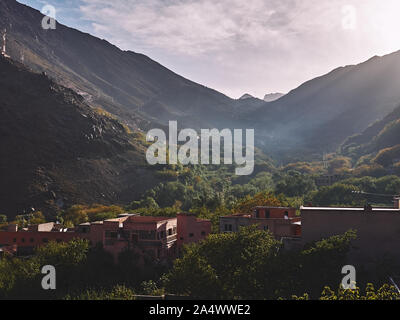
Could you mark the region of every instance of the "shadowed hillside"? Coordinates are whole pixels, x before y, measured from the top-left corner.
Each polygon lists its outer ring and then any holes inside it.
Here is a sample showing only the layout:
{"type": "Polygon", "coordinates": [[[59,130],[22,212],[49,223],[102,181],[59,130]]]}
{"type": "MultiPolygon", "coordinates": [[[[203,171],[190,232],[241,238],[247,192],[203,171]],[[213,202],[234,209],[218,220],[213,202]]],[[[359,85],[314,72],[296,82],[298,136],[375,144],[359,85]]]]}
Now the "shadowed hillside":
{"type": "Polygon", "coordinates": [[[195,127],[219,127],[232,124],[233,100],[218,92],[192,82],[174,73],[146,56],[128,51],[123,51],[108,42],[57,23],[57,30],[43,30],[41,26],[43,15],[38,11],[12,0],[1,0],[0,5],[0,29],[7,28],[9,53],[14,60],[20,61],[23,54],[25,64],[38,71],[45,71],[60,84],[74,89],[92,102],[119,116],[125,122],[134,127],[148,128],[152,123],[165,123],[169,120],[179,120],[183,125],[195,127]]]}
{"type": "Polygon", "coordinates": [[[400,106],[383,119],[374,123],[361,133],[347,138],[341,147],[341,152],[346,155],[350,156],[361,164],[370,164],[380,165],[386,168],[392,168],[394,172],[400,172],[400,106]]]}
{"type": "Polygon", "coordinates": [[[361,64],[339,68],[328,74],[305,83],[278,100],[270,103],[266,103],[255,111],[249,112],[246,118],[251,122],[257,123],[258,134],[266,138],[266,148],[296,153],[334,151],[347,137],[365,130],[371,123],[383,118],[388,114],[393,111],[400,101],[400,51],[383,57],[375,57],[361,64]]]}
{"type": "Polygon", "coordinates": [[[127,133],[125,127],[115,120],[97,113],[85,103],[83,98],[71,90],[58,85],[44,75],[32,73],[22,66],[0,57],[0,64],[0,202],[0,212],[11,216],[33,207],[52,213],[71,204],[89,202],[119,203],[128,201],[150,187],[156,182],[144,159],[145,148],[133,135],[127,133]]]}

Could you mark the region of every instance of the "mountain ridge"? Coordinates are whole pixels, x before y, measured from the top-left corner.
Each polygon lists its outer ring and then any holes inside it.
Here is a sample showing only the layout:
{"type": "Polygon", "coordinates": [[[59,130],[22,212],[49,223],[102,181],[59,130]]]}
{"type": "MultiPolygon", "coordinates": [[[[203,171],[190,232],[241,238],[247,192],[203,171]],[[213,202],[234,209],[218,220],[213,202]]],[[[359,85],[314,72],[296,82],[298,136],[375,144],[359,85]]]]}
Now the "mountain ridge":
{"type": "Polygon", "coordinates": [[[57,23],[57,30],[43,30],[41,26],[42,14],[36,10],[12,0],[5,0],[0,3],[0,27],[8,30],[9,54],[16,60],[20,60],[21,55],[24,55],[24,63],[35,71],[44,71],[59,83],[91,98],[91,103],[101,107],[114,114],[131,126],[147,129],[162,124],[167,124],[169,120],[183,121],[182,125],[197,127],[202,125],[222,127],[236,122],[232,115],[234,100],[216,91],[182,77],[146,56],[132,51],[123,51],[107,41],[57,23]]]}
{"type": "Polygon", "coordinates": [[[2,97],[0,104],[0,174],[2,178],[0,184],[0,212],[12,217],[31,208],[43,210],[47,216],[53,216],[60,210],[77,203],[99,203],[111,204],[128,202],[158,182],[153,170],[147,164],[145,158],[145,147],[118,121],[98,113],[85,103],[84,98],[69,89],[59,85],[43,74],[33,73],[20,64],[0,56],[0,93],[2,97]]]}
{"type": "Polygon", "coordinates": [[[400,102],[400,93],[397,89],[400,85],[400,51],[380,57],[375,56],[360,64],[337,68],[326,74],[308,81],[304,83],[276,101],[262,104],[259,108],[246,114],[246,121],[255,123],[260,135],[268,139],[267,145],[276,150],[276,146],[285,146],[279,150],[298,152],[302,149],[312,152],[333,152],[349,136],[362,132],[372,123],[383,118],[392,111],[400,102]]]}

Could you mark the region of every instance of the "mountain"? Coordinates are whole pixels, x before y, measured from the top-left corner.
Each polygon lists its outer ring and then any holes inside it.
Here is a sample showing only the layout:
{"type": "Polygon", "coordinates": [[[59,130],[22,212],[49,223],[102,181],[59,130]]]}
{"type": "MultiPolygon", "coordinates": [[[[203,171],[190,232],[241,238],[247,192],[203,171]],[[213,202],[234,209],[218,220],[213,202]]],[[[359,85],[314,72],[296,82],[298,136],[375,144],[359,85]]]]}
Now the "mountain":
{"type": "Polygon", "coordinates": [[[35,71],[44,71],[57,82],[76,91],[87,98],[91,104],[99,106],[116,115],[126,123],[133,127],[147,128],[156,126],[160,123],[167,124],[168,120],[178,120],[183,125],[196,128],[201,127],[217,127],[232,126],[234,121],[232,114],[234,100],[216,91],[183,78],[144,55],[129,51],[123,51],[108,42],[57,23],[56,30],[44,30],[41,26],[43,15],[38,11],[12,0],[1,0],[0,5],[0,30],[7,29],[7,42],[8,52],[14,60],[21,61],[35,71]]]}
{"type": "Polygon", "coordinates": [[[386,168],[396,165],[400,168],[400,143],[399,139],[400,135],[400,105],[397,108],[383,119],[372,124],[365,130],[362,133],[354,135],[346,139],[340,148],[340,152],[345,155],[351,157],[361,165],[366,164],[378,164],[386,168]]]}
{"type": "Polygon", "coordinates": [[[56,30],[43,30],[41,26],[42,14],[38,11],[12,0],[1,0],[0,5],[0,30],[7,29],[7,52],[15,60],[22,62],[36,72],[44,72],[56,82],[79,93],[91,107],[103,109],[116,116],[124,124],[145,130],[166,125],[169,120],[178,120],[180,126],[196,128],[254,128],[256,133],[256,144],[268,154],[276,158],[316,158],[324,152],[334,151],[348,137],[366,129],[370,123],[381,119],[394,110],[400,101],[400,51],[383,57],[375,57],[361,64],[338,68],[327,74],[309,81],[275,101],[269,102],[254,98],[234,100],[216,91],[183,78],[142,54],[121,50],[108,42],[59,24],[56,30]]]}
{"type": "Polygon", "coordinates": [[[256,98],[251,95],[246,93],[247,94],[242,95],[239,99],[240,100],[252,99],[256,98]]]}
{"type": "Polygon", "coordinates": [[[374,57],[364,63],[338,68],[327,74],[307,82],[276,101],[265,103],[257,109],[250,112],[244,117],[247,121],[247,126],[254,125],[259,136],[258,141],[265,141],[264,149],[276,152],[287,152],[295,155],[319,153],[333,151],[349,136],[363,131],[373,122],[381,119],[394,110],[400,101],[400,51],[381,57],[374,57]]]}
{"type": "Polygon", "coordinates": [[[29,208],[41,209],[48,215],[55,214],[58,210],[77,203],[126,203],[158,182],[145,160],[145,149],[136,136],[132,134],[119,122],[112,118],[98,113],[85,103],[84,98],[73,91],[57,84],[44,75],[31,72],[22,65],[0,56],[0,212],[11,217],[18,213],[22,213],[29,208]]]}
{"type": "Polygon", "coordinates": [[[265,95],[263,100],[266,102],[270,102],[275,101],[279,99],[285,95],[286,94],[280,93],[270,93],[265,95]]]}

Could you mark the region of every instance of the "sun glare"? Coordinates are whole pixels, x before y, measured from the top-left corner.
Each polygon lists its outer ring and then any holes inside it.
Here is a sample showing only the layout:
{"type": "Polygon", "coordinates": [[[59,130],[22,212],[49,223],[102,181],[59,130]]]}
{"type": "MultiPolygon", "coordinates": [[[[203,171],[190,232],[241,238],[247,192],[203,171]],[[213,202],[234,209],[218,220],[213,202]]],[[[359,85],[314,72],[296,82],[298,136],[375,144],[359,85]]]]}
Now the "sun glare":
{"type": "Polygon", "coordinates": [[[387,0],[383,1],[379,0],[371,0],[368,5],[361,5],[361,15],[358,22],[358,27],[363,33],[364,31],[366,37],[374,41],[377,46],[377,49],[383,52],[390,52],[400,50],[400,0],[387,0]]]}

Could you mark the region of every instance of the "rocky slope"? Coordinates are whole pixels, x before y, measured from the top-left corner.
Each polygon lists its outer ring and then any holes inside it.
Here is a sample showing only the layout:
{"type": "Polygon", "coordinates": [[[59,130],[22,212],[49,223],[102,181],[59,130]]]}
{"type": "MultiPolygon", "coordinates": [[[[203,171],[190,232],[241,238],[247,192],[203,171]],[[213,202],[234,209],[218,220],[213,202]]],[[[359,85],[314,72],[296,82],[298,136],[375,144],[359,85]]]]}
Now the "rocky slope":
{"type": "Polygon", "coordinates": [[[80,93],[89,99],[93,104],[97,104],[114,114],[133,127],[147,128],[158,123],[166,124],[170,120],[179,120],[184,126],[201,127],[221,127],[232,124],[233,100],[218,92],[183,78],[144,55],[128,51],[123,51],[108,42],[57,23],[57,30],[43,30],[41,26],[42,14],[38,11],[12,0],[1,0],[0,5],[0,30],[7,29],[8,39],[8,52],[14,60],[21,61],[36,71],[44,71],[59,83],[80,93]]]}
{"type": "Polygon", "coordinates": [[[32,207],[43,210],[48,214],[53,214],[58,210],[76,203],[125,203],[156,183],[152,171],[147,165],[144,158],[145,152],[144,146],[117,121],[96,112],[86,104],[83,98],[71,90],[57,84],[44,75],[31,72],[23,66],[0,56],[0,212],[5,213],[11,217],[32,207]]]}

